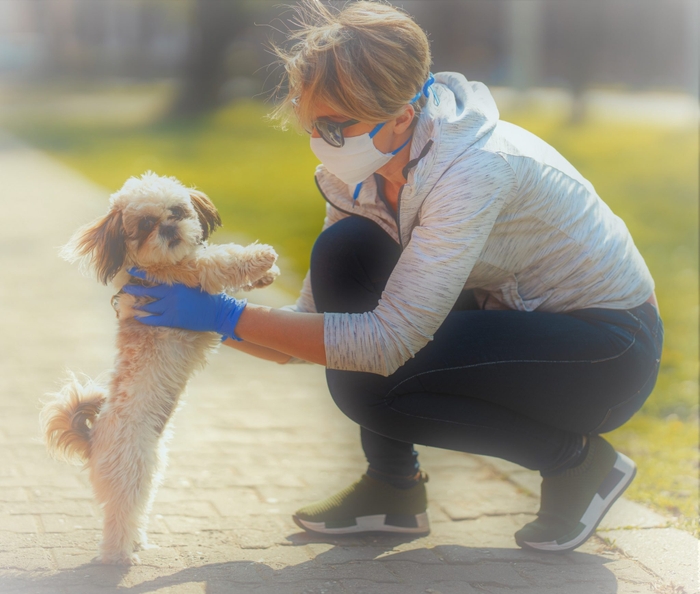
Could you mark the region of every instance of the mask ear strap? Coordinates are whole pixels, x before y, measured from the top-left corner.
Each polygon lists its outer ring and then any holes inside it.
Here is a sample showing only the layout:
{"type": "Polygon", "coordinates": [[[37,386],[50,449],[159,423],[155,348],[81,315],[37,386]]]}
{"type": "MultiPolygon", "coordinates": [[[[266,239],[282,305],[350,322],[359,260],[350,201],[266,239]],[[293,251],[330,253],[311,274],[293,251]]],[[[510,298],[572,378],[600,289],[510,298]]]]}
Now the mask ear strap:
{"type": "Polygon", "coordinates": [[[412,104],[419,100],[422,96],[429,97],[431,92],[432,93],[435,104],[439,106],[439,99],[434,89],[430,87],[435,83],[435,78],[433,73],[429,73],[429,76],[422,88],[414,97],[410,102],[412,104]]]}
{"type": "Polygon", "coordinates": [[[391,155],[395,155],[399,152],[411,141],[412,137],[412,134],[402,145],[395,150],[390,153],[391,155]]]}
{"type": "Polygon", "coordinates": [[[373,138],[385,124],[387,122],[384,122],[379,124],[369,132],[369,138],[373,138]]]}

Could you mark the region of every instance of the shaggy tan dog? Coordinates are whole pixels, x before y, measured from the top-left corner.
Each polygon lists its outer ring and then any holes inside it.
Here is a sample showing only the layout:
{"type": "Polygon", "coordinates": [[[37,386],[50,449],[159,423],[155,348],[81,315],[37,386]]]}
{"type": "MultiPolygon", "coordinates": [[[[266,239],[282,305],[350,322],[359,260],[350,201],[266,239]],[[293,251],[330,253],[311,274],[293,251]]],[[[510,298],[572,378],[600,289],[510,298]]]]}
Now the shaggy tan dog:
{"type": "MultiPolygon", "coordinates": [[[[103,537],[98,558],[103,563],[138,563],[137,549],[147,547],[146,529],[149,512],[166,463],[168,424],[192,373],[205,365],[207,354],[220,345],[220,335],[145,325],[133,319],[133,307],[145,301],[122,292],[113,299],[118,319],[116,362],[107,386],[90,380],[79,381],[75,376],[45,404],[41,416],[43,431],[49,452],[57,458],[85,462],[97,500],[104,509],[103,537]]],[[[148,278],[159,283],[180,283],[212,293],[266,286],[278,275],[275,252],[269,245],[208,245],[206,239],[221,222],[213,203],[201,192],[186,188],[173,178],[160,177],[150,172],[139,178],[131,178],[111,197],[108,215],[78,230],[61,253],[68,261],[77,261],[105,284],[112,282],[118,291],[128,282],[141,282],[126,271],[134,265],[147,273],[148,278]]]]}

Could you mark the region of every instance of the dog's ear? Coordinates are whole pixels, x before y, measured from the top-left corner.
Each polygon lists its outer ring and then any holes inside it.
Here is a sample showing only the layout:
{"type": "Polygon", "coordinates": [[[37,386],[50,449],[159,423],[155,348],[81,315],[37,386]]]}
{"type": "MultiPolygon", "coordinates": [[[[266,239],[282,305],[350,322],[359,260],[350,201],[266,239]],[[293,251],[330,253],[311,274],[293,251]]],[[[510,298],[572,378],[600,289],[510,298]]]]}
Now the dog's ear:
{"type": "Polygon", "coordinates": [[[196,211],[202,228],[203,236],[203,240],[207,240],[213,231],[222,225],[220,216],[216,208],[210,199],[202,192],[195,190],[190,190],[190,196],[192,204],[196,211]]]}
{"type": "Polygon", "coordinates": [[[122,219],[122,212],[118,209],[112,209],[107,215],[79,229],[61,251],[61,256],[72,262],[80,259],[82,268],[92,268],[101,282],[106,285],[114,278],[124,264],[126,256],[126,239],[122,219]]]}

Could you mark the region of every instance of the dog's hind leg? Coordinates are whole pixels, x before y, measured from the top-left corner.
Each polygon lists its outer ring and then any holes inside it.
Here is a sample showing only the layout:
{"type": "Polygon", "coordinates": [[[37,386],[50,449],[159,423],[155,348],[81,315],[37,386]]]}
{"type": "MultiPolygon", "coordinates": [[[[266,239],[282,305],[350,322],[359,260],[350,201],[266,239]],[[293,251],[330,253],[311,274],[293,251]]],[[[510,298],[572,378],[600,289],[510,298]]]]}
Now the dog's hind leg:
{"type": "Polygon", "coordinates": [[[168,449],[167,444],[171,436],[171,432],[167,427],[157,444],[155,455],[155,466],[153,470],[152,479],[150,483],[150,489],[141,513],[138,523],[138,537],[134,545],[136,550],[144,550],[158,548],[158,546],[149,543],[146,529],[153,503],[163,479],[165,470],[167,466],[168,449]]]}
{"type": "Polygon", "coordinates": [[[104,515],[103,540],[100,545],[100,562],[111,564],[131,564],[140,562],[134,550],[134,544],[141,541],[141,532],[146,530],[143,519],[153,487],[153,473],[156,466],[156,435],[144,435],[143,428],[108,414],[100,417],[93,432],[94,440],[90,463],[91,479],[98,501],[103,505],[104,515]],[[102,434],[109,435],[109,439],[101,440],[102,434]]]}

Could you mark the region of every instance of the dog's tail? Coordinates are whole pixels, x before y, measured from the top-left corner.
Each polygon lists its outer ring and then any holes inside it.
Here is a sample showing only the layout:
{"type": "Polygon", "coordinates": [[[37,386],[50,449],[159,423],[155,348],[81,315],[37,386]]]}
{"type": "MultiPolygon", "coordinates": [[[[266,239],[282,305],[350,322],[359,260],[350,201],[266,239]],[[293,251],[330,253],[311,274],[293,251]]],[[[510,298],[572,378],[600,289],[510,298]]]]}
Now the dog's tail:
{"type": "Polygon", "coordinates": [[[90,432],[96,418],[106,398],[106,389],[88,378],[82,382],[71,372],[69,380],[57,393],[50,394],[50,399],[45,403],[40,416],[43,437],[50,455],[55,458],[70,462],[86,462],[90,454],[90,432]]]}

